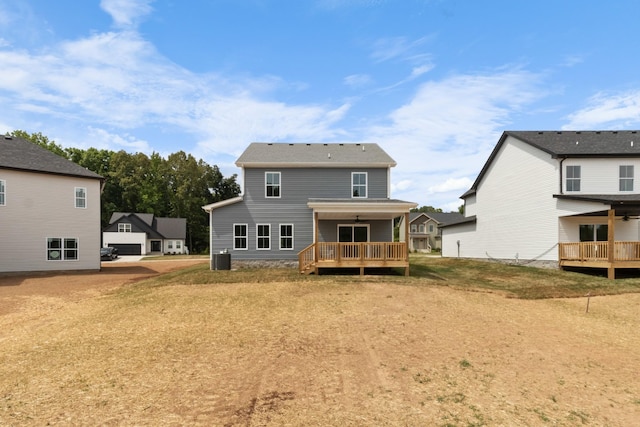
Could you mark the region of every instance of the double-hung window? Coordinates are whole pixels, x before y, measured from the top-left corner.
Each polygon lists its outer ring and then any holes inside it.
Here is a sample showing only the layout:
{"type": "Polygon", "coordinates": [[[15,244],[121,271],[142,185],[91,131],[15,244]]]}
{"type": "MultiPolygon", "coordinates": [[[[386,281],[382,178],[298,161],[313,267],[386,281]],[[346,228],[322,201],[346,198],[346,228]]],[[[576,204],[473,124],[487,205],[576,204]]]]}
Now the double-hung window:
{"type": "Polygon", "coordinates": [[[265,172],[265,189],[266,193],[265,194],[267,198],[281,198],[281,172],[265,172]]]}
{"type": "Polygon", "coordinates": [[[566,191],[580,191],[581,170],[581,166],[566,166],[566,191]]]}
{"type": "Polygon", "coordinates": [[[248,250],[248,236],[247,232],[248,228],[247,224],[234,224],[233,229],[233,250],[248,250]]]}
{"type": "Polygon", "coordinates": [[[294,228],[293,224],[280,224],[280,250],[293,250],[293,228],[294,228]]]}
{"type": "Polygon", "coordinates": [[[82,187],[76,187],[75,190],[75,207],[78,208],[85,208],[88,206],[86,205],[87,199],[87,192],[86,188],[82,187]]]}
{"type": "Polygon", "coordinates": [[[256,248],[259,250],[270,250],[270,224],[256,224],[256,248]]]}
{"type": "Polygon", "coordinates": [[[633,191],[634,181],[634,165],[620,165],[619,168],[619,191],[633,191]]]}
{"type": "Polygon", "coordinates": [[[78,260],[78,242],[76,238],[47,238],[47,260],[51,261],[74,260],[78,260]]]}
{"type": "Polygon", "coordinates": [[[118,232],[128,232],[130,233],[132,231],[130,223],[119,223],[118,226],[118,232]]]}
{"type": "Polygon", "coordinates": [[[0,206],[5,206],[6,204],[6,181],[4,180],[0,180],[0,206]]]}
{"type": "Polygon", "coordinates": [[[367,172],[352,172],[351,176],[352,198],[367,198],[367,172]]]}

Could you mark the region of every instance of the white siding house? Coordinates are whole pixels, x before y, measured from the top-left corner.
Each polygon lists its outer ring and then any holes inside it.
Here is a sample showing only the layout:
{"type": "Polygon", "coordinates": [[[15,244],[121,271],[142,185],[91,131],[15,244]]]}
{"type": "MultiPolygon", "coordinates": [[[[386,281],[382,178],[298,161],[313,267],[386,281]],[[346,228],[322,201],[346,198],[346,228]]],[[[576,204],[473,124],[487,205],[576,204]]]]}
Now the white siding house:
{"type": "Polygon", "coordinates": [[[15,137],[1,136],[0,141],[0,242],[0,273],[18,272],[73,270],[100,270],[100,201],[102,177],[30,142],[15,137]]]}
{"type": "MultiPolygon", "coordinates": [[[[458,223],[443,227],[443,256],[456,257],[559,261],[562,266],[587,266],[585,250],[597,247],[593,245],[578,246],[579,242],[637,242],[640,238],[637,216],[640,212],[640,185],[635,177],[640,170],[640,139],[635,131],[616,132],[612,131],[576,132],[504,132],[470,190],[462,196],[465,203],[465,219],[458,223]]],[[[597,266],[605,268],[634,267],[635,259],[613,265],[614,257],[620,250],[607,250],[604,244],[599,244],[597,258],[602,262],[597,266]]]]}

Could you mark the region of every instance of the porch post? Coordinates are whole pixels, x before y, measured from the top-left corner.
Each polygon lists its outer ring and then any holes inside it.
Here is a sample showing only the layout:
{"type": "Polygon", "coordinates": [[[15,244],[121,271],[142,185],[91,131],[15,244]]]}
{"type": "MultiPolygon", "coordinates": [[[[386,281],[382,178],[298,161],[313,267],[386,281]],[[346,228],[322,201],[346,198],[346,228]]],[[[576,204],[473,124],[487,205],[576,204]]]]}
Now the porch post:
{"type": "Polygon", "coordinates": [[[615,209],[608,209],[608,246],[607,250],[608,256],[608,279],[615,279],[615,237],[615,209]]]}
{"type": "Polygon", "coordinates": [[[319,234],[318,229],[318,213],[314,211],[314,263],[316,266],[316,276],[318,272],[317,263],[319,259],[319,255],[318,238],[319,234]]]}
{"type": "Polygon", "coordinates": [[[410,228],[409,221],[409,212],[405,212],[404,220],[405,226],[405,245],[406,259],[405,276],[409,276],[410,275],[409,262],[409,226],[410,228]]]}

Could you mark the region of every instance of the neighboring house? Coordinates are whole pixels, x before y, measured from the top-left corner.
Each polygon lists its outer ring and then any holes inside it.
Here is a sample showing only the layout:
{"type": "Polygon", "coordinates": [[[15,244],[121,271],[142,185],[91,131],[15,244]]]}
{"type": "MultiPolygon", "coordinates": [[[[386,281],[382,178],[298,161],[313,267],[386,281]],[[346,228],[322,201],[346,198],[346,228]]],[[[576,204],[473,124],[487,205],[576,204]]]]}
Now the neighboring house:
{"type": "Polygon", "coordinates": [[[100,217],[102,177],[70,161],[26,140],[6,135],[0,138],[0,273],[13,272],[76,270],[100,270],[100,217]]]}
{"type": "Polygon", "coordinates": [[[181,254],[188,253],[188,248],[185,247],[186,231],[186,218],[172,218],[156,217],[152,214],[144,213],[130,213],[114,212],[111,217],[108,226],[103,229],[103,246],[117,248],[120,255],[181,254]]]}
{"type": "Polygon", "coordinates": [[[640,134],[636,131],[506,131],[501,137],[471,188],[461,196],[465,203],[465,221],[443,227],[443,255],[451,257],[491,258],[517,260],[537,260],[558,261],[561,267],[572,266],[607,268],[609,277],[614,278],[616,268],[640,268],[639,220],[640,210],[640,187],[635,177],[640,168],[640,134]]]}
{"type": "Polygon", "coordinates": [[[405,243],[393,242],[393,220],[399,216],[407,215],[416,204],[390,198],[390,168],[396,165],[394,160],[376,144],[322,144],[252,143],[237,160],[236,165],[242,169],[243,192],[241,196],[202,207],[210,214],[211,236],[210,248],[212,254],[228,249],[234,259],[249,260],[299,260],[301,272],[308,273],[326,267],[359,267],[362,274],[364,267],[404,267],[408,273],[408,253],[405,243]]]}
{"type": "MultiPolygon", "coordinates": [[[[441,250],[441,227],[449,223],[457,222],[465,218],[462,214],[455,212],[444,213],[442,212],[412,212],[409,216],[409,250],[429,253],[433,250],[441,250]]],[[[399,223],[399,232],[400,240],[404,242],[404,237],[406,232],[405,228],[406,224],[403,217],[399,223]]]]}

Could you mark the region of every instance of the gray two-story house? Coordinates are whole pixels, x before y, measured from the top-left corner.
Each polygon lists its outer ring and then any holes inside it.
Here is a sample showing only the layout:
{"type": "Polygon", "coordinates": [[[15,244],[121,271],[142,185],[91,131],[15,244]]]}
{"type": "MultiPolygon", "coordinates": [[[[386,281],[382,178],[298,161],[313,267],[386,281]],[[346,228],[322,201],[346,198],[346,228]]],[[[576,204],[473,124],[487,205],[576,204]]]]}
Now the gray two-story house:
{"type": "Polygon", "coordinates": [[[407,214],[417,204],[390,198],[390,169],[397,163],[376,144],[356,144],[252,143],[237,160],[236,165],[242,169],[243,192],[241,196],[202,207],[210,214],[211,238],[210,246],[212,255],[227,249],[236,260],[298,260],[301,273],[318,272],[318,268],[339,267],[359,267],[362,275],[365,267],[404,267],[408,275],[408,251],[404,242],[393,242],[393,219],[407,214]]]}

